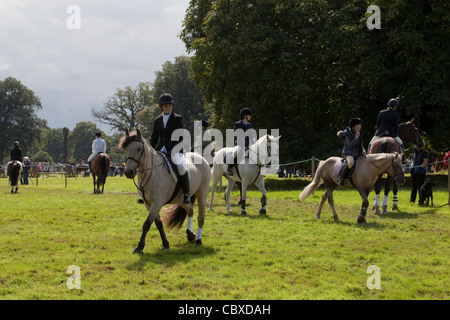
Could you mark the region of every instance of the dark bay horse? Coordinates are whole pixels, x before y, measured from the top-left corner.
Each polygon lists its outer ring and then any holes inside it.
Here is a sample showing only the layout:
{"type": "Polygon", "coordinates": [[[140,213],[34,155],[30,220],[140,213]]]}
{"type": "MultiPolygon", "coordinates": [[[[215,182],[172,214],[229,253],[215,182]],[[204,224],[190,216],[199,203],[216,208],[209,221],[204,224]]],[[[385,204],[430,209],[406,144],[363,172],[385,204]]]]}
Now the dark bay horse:
{"type": "MultiPolygon", "coordinates": [[[[399,137],[403,142],[407,142],[423,147],[425,143],[414,123],[414,119],[399,125],[399,137]]],[[[402,152],[398,143],[392,137],[381,137],[373,141],[372,147],[368,151],[369,154],[382,153],[402,152]]],[[[384,197],[382,204],[383,214],[388,214],[387,207],[388,195],[390,191],[390,185],[393,184],[393,210],[398,210],[398,200],[397,196],[398,190],[398,186],[392,176],[388,175],[385,186],[384,197]]],[[[381,179],[382,175],[381,174],[374,186],[376,194],[373,209],[375,214],[380,214],[379,196],[381,189],[381,179]]]]}
{"type": "Polygon", "coordinates": [[[130,134],[127,129],[126,135],[122,137],[119,143],[119,148],[125,151],[127,156],[125,174],[127,178],[132,179],[138,177],[136,185],[139,195],[143,200],[149,213],[143,225],[141,238],[133,253],[143,254],[146,235],[154,221],[159,232],[164,249],[168,249],[169,245],[165,233],[160,215],[160,211],[165,204],[172,204],[163,219],[169,228],[174,227],[180,228],[187,216],[187,238],[190,243],[201,245],[207,198],[211,177],[211,171],[206,159],[196,153],[189,152],[185,154],[188,169],[191,198],[191,203],[183,203],[183,192],[180,188],[180,183],[176,182],[166,166],[166,161],[163,155],[155,150],[151,146],[142,136],[139,130],[130,134]],[[197,234],[193,233],[193,208],[196,198],[198,202],[198,225],[197,234]]]}
{"type": "Polygon", "coordinates": [[[110,164],[110,157],[105,153],[98,153],[93,159],[91,163],[92,175],[93,176],[94,194],[101,193],[103,194],[105,182],[108,175],[110,164]],[[99,189],[101,185],[101,190],[99,189]]]}
{"type": "MultiPolygon", "coordinates": [[[[399,184],[403,184],[405,180],[402,168],[402,157],[397,153],[383,153],[381,154],[372,154],[358,158],[358,167],[355,173],[350,179],[346,179],[344,187],[357,189],[363,201],[359,217],[357,218],[358,223],[365,223],[366,212],[369,205],[368,196],[379,175],[383,173],[387,173],[395,178],[399,184]]],[[[313,181],[300,193],[299,200],[304,200],[310,195],[324,182],[326,190],[322,197],[315,217],[320,220],[320,214],[326,199],[331,207],[335,222],[339,220],[334,207],[333,192],[338,186],[338,172],[334,167],[342,159],[338,157],[332,157],[320,162],[313,181]]]]}
{"type": "Polygon", "coordinates": [[[18,187],[19,183],[22,173],[23,169],[22,167],[22,163],[18,161],[11,161],[7,163],[7,173],[11,187],[11,193],[17,193],[18,191],[18,187]]]}

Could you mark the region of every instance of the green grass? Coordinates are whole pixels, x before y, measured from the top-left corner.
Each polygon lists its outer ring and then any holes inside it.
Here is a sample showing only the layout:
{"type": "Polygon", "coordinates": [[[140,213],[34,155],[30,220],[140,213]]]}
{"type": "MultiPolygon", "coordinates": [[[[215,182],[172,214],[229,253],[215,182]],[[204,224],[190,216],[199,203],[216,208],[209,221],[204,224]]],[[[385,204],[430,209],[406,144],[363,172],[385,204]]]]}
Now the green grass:
{"type": "MultiPolygon", "coordinates": [[[[179,230],[165,230],[172,249],[161,251],[161,240],[154,224],[148,234],[143,256],[131,254],[139,239],[146,214],[144,206],[137,204],[134,183],[126,178],[108,178],[104,195],[93,195],[91,178],[69,179],[67,189],[62,178],[39,179],[39,185],[20,186],[19,193],[11,195],[7,179],[0,180],[0,299],[286,299],[449,299],[450,277],[449,227],[450,218],[448,206],[441,208],[425,208],[409,203],[409,189],[405,187],[399,191],[400,212],[376,217],[369,211],[366,225],[359,225],[355,222],[362,202],[355,190],[339,190],[335,192],[335,202],[340,221],[334,222],[329,205],[325,204],[321,220],[315,220],[315,214],[323,189],[317,190],[315,194],[301,203],[298,199],[300,190],[268,191],[267,217],[258,215],[260,193],[251,189],[248,193],[248,216],[241,216],[239,206],[232,205],[233,213],[226,213],[222,192],[216,193],[214,211],[208,211],[203,236],[203,246],[197,247],[187,243],[184,227],[179,230]],[[381,271],[381,290],[367,289],[366,282],[370,275],[366,271],[369,265],[377,265],[381,271]],[[68,290],[66,283],[69,276],[66,271],[70,265],[77,265],[81,271],[81,289],[68,290]]],[[[448,191],[443,188],[434,191],[434,206],[448,202],[448,191]]],[[[238,201],[238,191],[232,194],[233,205],[238,201]]]]}

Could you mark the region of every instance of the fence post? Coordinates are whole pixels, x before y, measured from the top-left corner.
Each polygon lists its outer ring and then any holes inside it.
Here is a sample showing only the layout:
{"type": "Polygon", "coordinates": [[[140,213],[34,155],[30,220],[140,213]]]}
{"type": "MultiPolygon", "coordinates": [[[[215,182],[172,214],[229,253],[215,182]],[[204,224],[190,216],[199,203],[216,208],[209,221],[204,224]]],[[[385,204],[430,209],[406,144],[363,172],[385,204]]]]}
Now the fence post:
{"type": "Polygon", "coordinates": [[[315,173],[315,162],[314,158],[315,160],[314,155],[311,159],[312,163],[311,167],[312,172],[311,176],[313,180],[314,179],[315,173]]]}
{"type": "Polygon", "coordinates": [[[450,211],[450,166],[449,164],[447,172],[448,178],[448,208],[450,211]]]}

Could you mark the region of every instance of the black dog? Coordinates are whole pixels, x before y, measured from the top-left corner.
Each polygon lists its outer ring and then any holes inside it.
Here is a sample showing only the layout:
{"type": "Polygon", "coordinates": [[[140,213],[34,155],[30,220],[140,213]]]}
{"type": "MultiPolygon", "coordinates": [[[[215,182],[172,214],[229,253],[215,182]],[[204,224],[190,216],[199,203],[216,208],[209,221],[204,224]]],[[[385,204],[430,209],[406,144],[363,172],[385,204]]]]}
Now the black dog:
{"type": "Polygon", "coordinates": [[[433,194],[432,187],[437,185],[435,184],[438,184],[434,182],[427,178],[424,184],[420,187],[419,194],[419,199],[418,204],[422,206],[425,202],[427,206],[429,206],[429,202],[431,197],[431,204],[433,207],[433,194]]]}

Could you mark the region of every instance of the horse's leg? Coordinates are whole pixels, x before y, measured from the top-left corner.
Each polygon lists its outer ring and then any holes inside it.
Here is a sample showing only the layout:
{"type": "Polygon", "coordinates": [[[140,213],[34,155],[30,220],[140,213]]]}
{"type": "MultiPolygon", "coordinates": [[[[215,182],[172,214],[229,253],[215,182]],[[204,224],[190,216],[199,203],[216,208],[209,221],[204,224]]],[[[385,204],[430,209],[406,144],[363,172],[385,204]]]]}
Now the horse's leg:
{"type": "Polygon", "coordinates": [[[398,207],[398,200],[397,196],[398,190],[398,185],[394,178],[393,185],[393,205],[392,210],[399,210],[398,207]]]}
{"type": "Polygon", "coordinates": [[[230,197],[231,191],[233,188],[235,184],[235,180],[231,179],[228,179],[228,183],[227,188],[225,193],[225,197],[227,212],[231,212],[230,201],[230,197]]]}
{"type": "MultiPolygon", "coordinates": [[[[202,235],[205,218],[206,214],[205,213],[206,208],[205,201],[202,196],[198,196],[198,227],[195,242],[196,245],[201,245],[202,243],[202,235]]],[[[206,200],[207,194],[207,193],[206,193],[205,198],[206,200]]]]}
{"type": "Polygon", "coordinates": [[[220,168],[216,167],[220,164],[214,164],[213,167],[213,179],[211,187],[211,197],[209,206],[209,210],[213,210],[213,202],[216,186],[217,188],[217,184],[222,177],[222,174],[220,168]]]}
{"type": "Polygon", "coordinates": [[[339,219],[336,212],[334,205],[333,190],[334,192],[335,187],[332,186],[332,187],[327,188],[328,200],[328,202],[332,210],[333,215],[334,217],[334,221],[339,221],[339,219]]]}
{"type": "Polygon", "coordinates": [[[358,216],[357,221],[359,223],[366,223],[366,216],[368,205],[369,207],[368,195],[370,191],[370,189],[359,188],[358,191],[363,201],[362,202],[362,206],[360,211],[360,215],[358,216]]]}
{"type": "Polygon", "coordinates": [[[374,214],[378,215],[381,213],[380,210],[379,196],[381,189],[381,178],[379,177],[376,182],[374,187],[376,195],[375,194],[375,199],[374,204],[372,209],[374,212],[374,214]]]}
{"type": "Polygon", "coordinates": [[[384,195],[382,205],[382,210],[383,208],[382,214],[387,214],[389,213],[387,209],[388,200],[388,196],[390,191],[390,182],[391,178],[389,175],[386,180],[384,195]]]}
{"type": "Polygon", "coordinates": [[[266,199],[267,201],[266,195],[266,191],[264,183],[264,176],[260,176],[255,184],[261,192],[262,193],[261,204],[261,208],[259,212],[261,214],[266,214],[266,199]]]}
{"type": "Polygon", "coordinates": [[[92,172],[93,180],[94,195],[95,193],[96,195],[96,177],[95,173],[92,172]]]}
{"type": "Polygon", "coordinates": [[[246,209],[246,193],[248,185],[248,183],[247,181],[243,179],[242,183],[242,187],[241,204],[241,215],[245,215],[247,214],[246,209]]]}
{"type": "Polygon", "coordinates": [[[317,210],[316,215],[316,219],[320,219],[320,215],[324,204],[328,197],[327,192],[329,191],[325,191],[323,195],[322,196],[321,201],[317,210]]]}
{"type": "Polygon", "coordinates": [[[164,232],[163,224],[161,220],[159,215],[158,215],[155,220],[155,224],[160,234],[162,242],[163,248],[164,249],[168,249],[170,248],[169,243],[166,237],[165,230],[164,232]]]}
{"type": "Polygon", "coordinates": [[[149,213],[142,227],[142,232],[140,240],[137,247],[134,249],[133,254],[136,253],[143,254],[143,250],[145,246],[145,239],[148,232],[153,222],[159,214],[159,212],[162,207],[161,205],[157,205],[153,204],[150,209],[149,213]]]}
{"type": "Polygon", "coordinates": [[[195,242],[196,235],[193,231],[193,206],[188,206],[190,207],[185,207],[187,212],[187,225],[186,230],[187,238],[188,242],[193,243],[195,242]]]}

